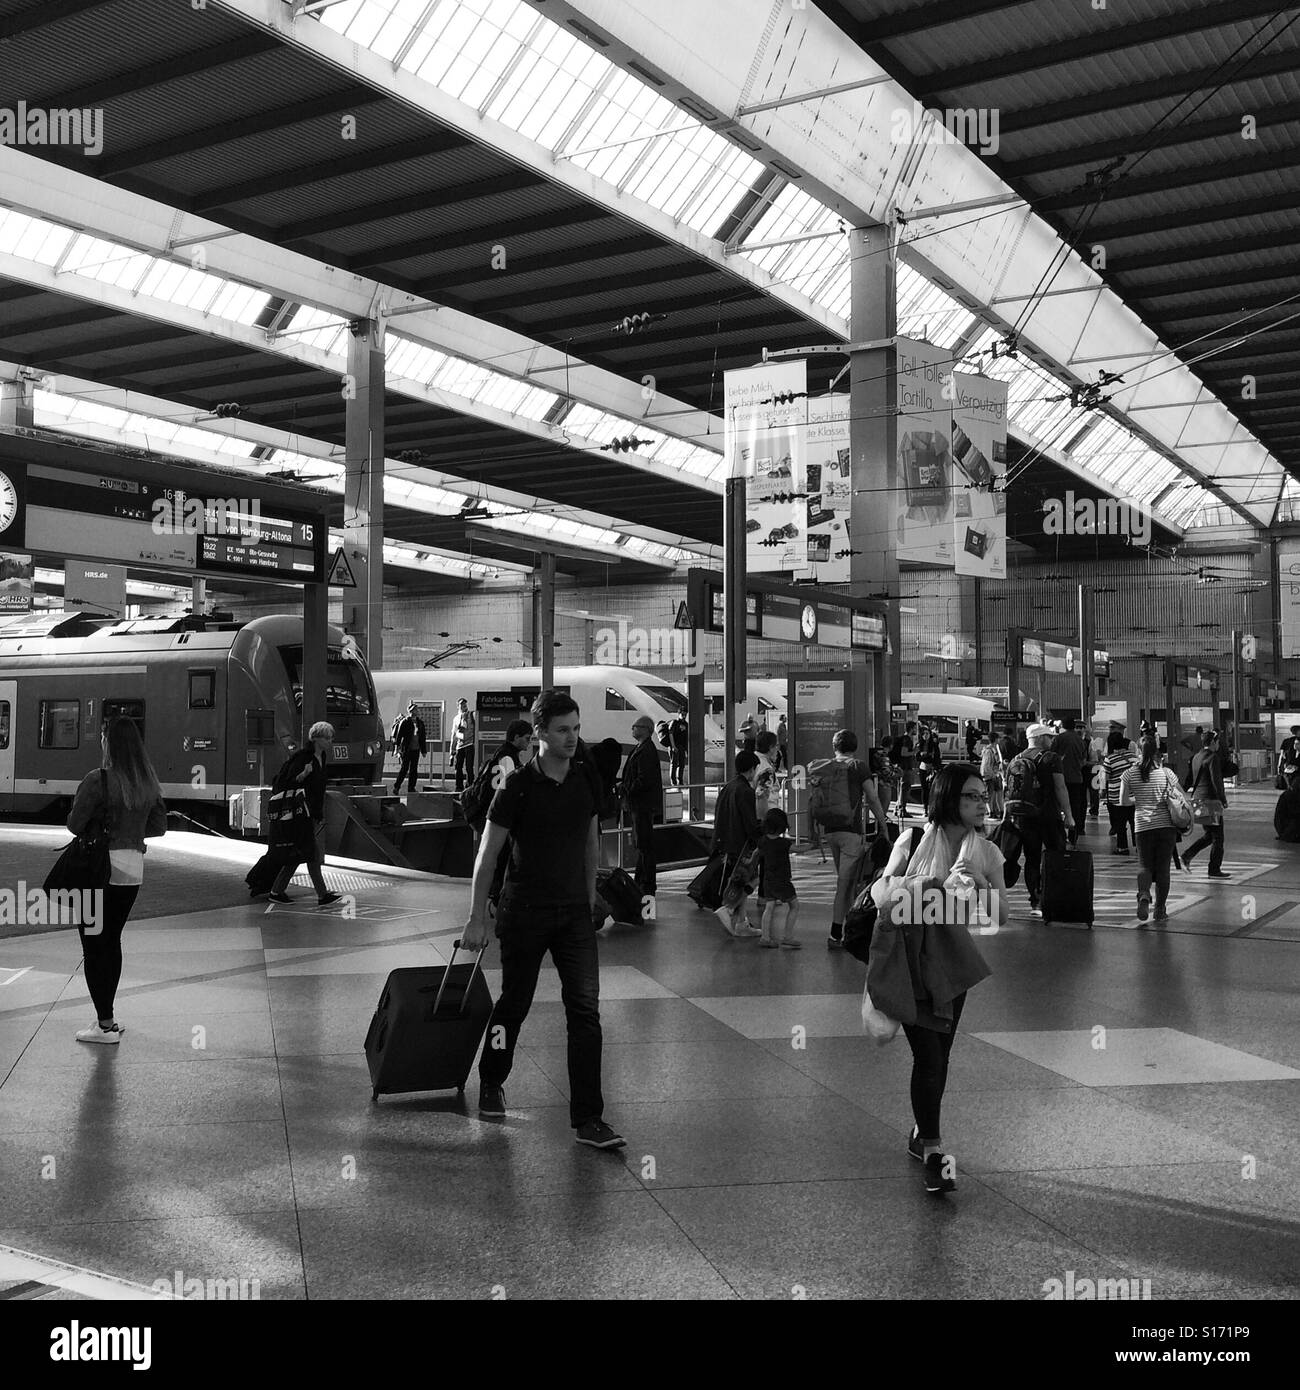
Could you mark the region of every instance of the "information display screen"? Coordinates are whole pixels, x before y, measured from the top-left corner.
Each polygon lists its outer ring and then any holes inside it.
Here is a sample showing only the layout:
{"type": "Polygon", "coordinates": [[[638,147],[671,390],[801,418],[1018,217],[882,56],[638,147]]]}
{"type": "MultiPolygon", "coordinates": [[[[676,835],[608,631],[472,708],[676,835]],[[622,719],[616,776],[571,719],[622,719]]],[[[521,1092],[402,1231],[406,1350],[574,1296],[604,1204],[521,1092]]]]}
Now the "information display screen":
{"type": "MultiPolygon", "coordinates": [[[[29,544],[32,549],[206,573],[220,573],[300,583],[325,581],[326,533],[319,517],[286,511],[264,514],[259,498],[194,495],[176,487],[100,473],[49,468],[35,464],[28,469],[29,544]]],[[[234,491],[239,480],[222,478],[222,484],[234,491]]]]}

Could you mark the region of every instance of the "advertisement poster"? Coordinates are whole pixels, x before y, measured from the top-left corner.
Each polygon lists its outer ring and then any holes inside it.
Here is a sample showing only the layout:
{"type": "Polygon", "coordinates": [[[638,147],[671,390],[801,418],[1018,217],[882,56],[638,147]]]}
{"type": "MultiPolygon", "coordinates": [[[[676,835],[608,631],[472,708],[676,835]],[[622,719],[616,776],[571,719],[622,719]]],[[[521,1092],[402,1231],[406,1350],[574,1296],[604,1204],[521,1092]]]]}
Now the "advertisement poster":
{"type": "Polygon", "coordinates": [[[954,506],[951,402],[943,394],[944,381],[952,371],[951,353],[933,345],[901,338],[897,339],[897,480],[896,537],[898,559],[954,567],[954,506]]]}
{"type": "Polygon", "coordinates": [[[1005,482],[1007,451],[1006,409],[1007,405],[1007,383],[959,372],[953,374],[951,436],[953,466],[953,551],[956,573],[986,579],[1006,580],[1006,503],[1005,482]]]}
{"type": "Polygon", "coordinates": [[[33,558],[28,554],[0,553],[0,615],[9,615],[29,612],[33,606],[34,581],[33,558]]]}
{"type": "Polygon", "coordinates": [[[835,394],[808,400],[804,474],[801,489],[806,495],[806,568],[796,573],[796,577],[809,577],[821,583],[848,583],[850,579],[849,534],[852,493],[849,428],[849,395],[835,394]]]}
{"type": "Polygon", "coordinates": [[[746,520],[746,564],[749,573],[766,573],[806,569],[806,508],[800,484],[805,475],[803,452],[807,413],[805,361],[769,363],[724,373],[725,445],[729,476],[747,479],[746,520]]]}
{"type": "Polygon", "coordinates": [[[1300,542],[1289,540],[1278,540],[1277,547],[1279,574],[1279,610],[1281,637],[1280,657],[1285,660],[1300,656],[1300,542]]]}

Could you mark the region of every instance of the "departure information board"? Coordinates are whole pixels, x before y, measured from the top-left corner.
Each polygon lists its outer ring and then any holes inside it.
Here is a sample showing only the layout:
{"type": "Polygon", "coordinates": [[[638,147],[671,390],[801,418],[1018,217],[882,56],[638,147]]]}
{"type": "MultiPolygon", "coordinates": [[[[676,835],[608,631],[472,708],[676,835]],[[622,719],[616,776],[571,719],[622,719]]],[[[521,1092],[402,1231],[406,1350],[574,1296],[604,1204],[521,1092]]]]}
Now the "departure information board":
{"type": "MultiPolygon", "coordinates": [[[[190,494],[179,488],[105,474],[49,468],[33,464],[27,469],[27,544],[33,550],[202,573],[219,573],[284,582],[324,583],[326,559],[326,530],[318,517],[278,509],[274,515],[263,513],[259,499],[190,494]]],[[[232,491],[239,480],[227,479],[232,491]]]]}

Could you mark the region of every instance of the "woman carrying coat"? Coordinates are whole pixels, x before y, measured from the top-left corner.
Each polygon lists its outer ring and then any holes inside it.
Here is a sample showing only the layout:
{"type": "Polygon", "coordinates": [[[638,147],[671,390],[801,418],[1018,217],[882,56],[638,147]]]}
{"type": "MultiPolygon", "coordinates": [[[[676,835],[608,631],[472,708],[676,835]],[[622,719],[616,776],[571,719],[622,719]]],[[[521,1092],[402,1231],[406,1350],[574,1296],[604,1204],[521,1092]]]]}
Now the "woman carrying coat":
{"type": "Polygon", "coordinates": [[[122,940],[124,928],[143,881],[145,841],[166,833],[167,813],[160,787],[134,722],[118,716],[101,729],[102,767],[86,774],[77,791],[67,823],[68,829],[79,836],[97,822],[104,825],[109,837],[110,879],[103,891],[102,908],[97,921],[79,925],[86,982],[97,1014],[96,1024],[75,1034],[78,1041],[117,1046],[124,1031],[114,1018],[115,996],[123,969],[122,940]]]}
{"type": "Polygon", "coordinates": [[[1218,731],[1208,731],[1203,737],[1201,750],[1192,757],[1188,793],[1196,810],[1198,823],[1205,826],[1203,836],[1182,852],[1183,867],[1190,870],[1191,858],[1204,847],[1211,846],[1207,877],[1227,879],[1232,876],[1222,871],[1224,848],[1224,810],[1227,804],[1223,776],[1223,762],[1218,731]]]}
{"type": "Polygon", "coordinates": [[[969,937],[968,926],[975,914],[955,909],[973,897],[993,926],[1005,925],[1008,908],[1002,853],[985,836],[989,791],[974,764],[950,763],[937,769],[927,807],[927,827],[900,835],[888,862],[870,891],[879,911],[868,970],[868,986],[873,1006],[901,1023],[913,1055],[910,1091],[915,1124],[907,1145],[909,1155],[923,1162],[925,1190],[935,1196],[955,1189],[954,1160],[942,1150],[940,1108],[946,1085],[949,1058],[969,987],[992,973],[969,937]],[[882,987],[891,954],[896,963],[900,937],[907,961],[892,989],[882,987]],[[932,894],[943,895],[944,921],[934,924],[925,908],[932,894]],[[915,906],[919,901],[926,923],[918,924],[915,906]]]}

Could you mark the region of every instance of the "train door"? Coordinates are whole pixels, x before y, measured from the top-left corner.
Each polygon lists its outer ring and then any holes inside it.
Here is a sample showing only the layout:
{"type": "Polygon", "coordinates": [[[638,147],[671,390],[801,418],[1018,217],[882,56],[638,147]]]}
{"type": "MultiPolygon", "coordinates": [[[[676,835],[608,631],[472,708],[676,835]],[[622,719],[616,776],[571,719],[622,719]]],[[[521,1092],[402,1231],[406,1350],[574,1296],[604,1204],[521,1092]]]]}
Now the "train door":
{"type": "Polygon", "coordinates": [[[15,743],[16,681],[0,681],[0,804],[7,809],[11,807],[14,789],[15,743]]]}

